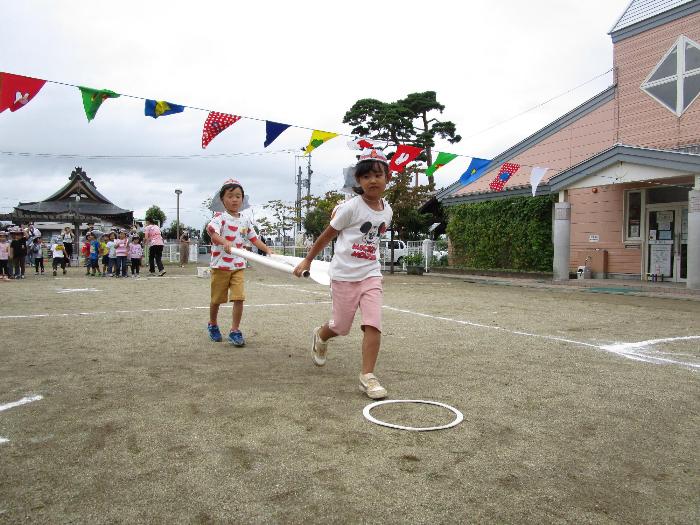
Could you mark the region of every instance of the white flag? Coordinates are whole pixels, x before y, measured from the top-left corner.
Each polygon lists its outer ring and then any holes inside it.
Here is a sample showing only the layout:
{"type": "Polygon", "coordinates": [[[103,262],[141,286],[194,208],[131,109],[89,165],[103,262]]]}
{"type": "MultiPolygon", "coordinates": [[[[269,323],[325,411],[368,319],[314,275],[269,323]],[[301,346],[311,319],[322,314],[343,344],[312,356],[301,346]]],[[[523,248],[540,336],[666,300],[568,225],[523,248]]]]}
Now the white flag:
{"type": "Polygon", "coordinates": [[[532,189],[532,195],[535,196],[537,187],[548,170],[548,168],[537,167],[533,167],[531,173],[530,178],[530,182],[532,189]]]}
{"type": "Polygon", "coordinates": [[[357,137],[352,140],[348,141],[347,144],[349,148],[355,150],[370,149],[374,149],[376,146],[376,142],[370,139],[365,138],[361,137],[357,137]]]}

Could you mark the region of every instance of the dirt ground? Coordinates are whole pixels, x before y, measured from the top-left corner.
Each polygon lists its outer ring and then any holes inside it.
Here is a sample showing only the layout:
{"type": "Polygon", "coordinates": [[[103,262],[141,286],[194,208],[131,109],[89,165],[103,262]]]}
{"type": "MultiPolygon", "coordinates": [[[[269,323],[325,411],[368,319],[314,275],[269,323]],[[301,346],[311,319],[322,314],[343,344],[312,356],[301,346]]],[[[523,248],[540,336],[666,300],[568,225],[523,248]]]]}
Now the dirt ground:
{"type": "MultiPolygon", "coordinates": [[[[248,345],[241,349],[207,340],[208,280],[194,277],[195,266],[182,270],[171,266],[164,278],[125,279],[87,278],[75,268],[64,278],[30,276],[22,282],[0,283],[0,437],[0,523],[698,523],[700,519],[700,457],[698,447],[700,396],[700,301],[587,293],[583,290],[521,288],[474,283],[460,278],[396,275],[385,278],[384,339],[376,373],[393,399],[423,399],[446,403],[463,412],[465,421],[451,430],[411,432],[380,427],[365,420],[361,411],[370,401],[358,392],[360,329],[357,321],[350,336],[331,341],[327,366],[314,368],[309,353],[311,329],[329,317],[330,299],[324,287],[260,269],[247,270],[247,299],[243,327],[248,345]],[[38,394],[44,399],[2,410],[4,405],[38,394]]],[[[453,414],[436,406],[396,404],[377,407],[372,414],[386,421],[413,427],[449,423],[453,414]]],[[[231,319],[229,307],[219,314],[222,327],[231,319]]]]}

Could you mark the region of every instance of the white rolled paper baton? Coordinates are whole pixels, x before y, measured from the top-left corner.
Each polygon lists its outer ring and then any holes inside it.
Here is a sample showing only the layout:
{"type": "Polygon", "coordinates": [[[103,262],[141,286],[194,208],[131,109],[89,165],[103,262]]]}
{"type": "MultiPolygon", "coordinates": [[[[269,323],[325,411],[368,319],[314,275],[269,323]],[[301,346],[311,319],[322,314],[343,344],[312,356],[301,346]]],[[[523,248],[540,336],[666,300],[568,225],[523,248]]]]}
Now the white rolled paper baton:
{"type": "MultiPolygon", "coordinates": [[[[273,254],[270,256],[264,256],[242,249],[232,247],[228,253],[242,257],[249,261],[258,263],[266,267],[287,273],[292,275],[295,268],[302,260],[301,258],[273,254]]],[[[328,263],[321,261],[313,261],[311,265],[311,269],[304,272],[303,276],[307,278],[309,277],[320,284],[330,285],[330,278],[328,272],[328,263]]]]}

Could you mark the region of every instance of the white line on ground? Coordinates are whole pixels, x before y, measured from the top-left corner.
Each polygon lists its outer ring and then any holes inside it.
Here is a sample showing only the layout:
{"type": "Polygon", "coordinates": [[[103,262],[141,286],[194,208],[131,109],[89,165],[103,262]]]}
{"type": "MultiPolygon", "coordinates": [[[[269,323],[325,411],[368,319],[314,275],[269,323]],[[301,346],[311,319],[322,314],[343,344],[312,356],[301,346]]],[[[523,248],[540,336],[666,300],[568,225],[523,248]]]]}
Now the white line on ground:
{"type": "MultiPolygon", "coordinates": [[[[91,316],[133,313],[173,312],[195,310],[208,310],[210,306],[199,306],[195,307],[164,308],[150,309],[123,310],[111,311],[104,311],[82,312],[69,313],[43,314],[10,315],[0,316],[0,320],[15,319],[29,319],[53,317],[62,317],[91,316]]],[[[310,301],[308,302],[276,303],[256,304],[246,304],[244,308],[258,308],[275,307],[294,306],[317,305],[321,304],[326,305],[332,303],[329,301],[310,301]]],[[[221,308],[232,308],[231,304],[223,304],[221,308]]]]}
{"type": "Polygon", "coordinates": [[[0,412],[12,408],[26,404],[43,399],[43,396],[39,395],[32,396],[24,397],[17,401],[1,405],[0,406],[0,412]]]}
{"type": "Polygon", "coordinates": [[[327,297],[330,296],[330,289],[328,288],[324,291],[311,290],[294,285],[272,285],[260,283],[256,283],[257,285],[265,287],[283,287],[290,290],[317,295],[322,295],[327,297]]]}
{"type": "Polygon", "coordinates": [[[432,315],[384,305],[383,308],[394,311],[427,318],[480,328],[484,328],[507,332],[513,334],[564,342],[593,348],[615,354],[632,360],[656,364],[673,364],[700,369],[700,364],[653,356],[631,351],[635,349],[640,349],[657,343],[670,342],[682,340],[700,339],[700,336],[689,336],[649,340],[636,343],[620,343],[612,345],[602,345],[553,336],[532,333],[514,330],[467,321],[432,315]]]}
{"type": "Polygon", "coordinates": [[[99,292],[103,290],[101,290],[93,288],[78,288],[74,289],[59,289],[55,292],[60,294],[67,293],[91,292],[99,292]]]}
{"type": "Polygon", "coordinates": [[[1,437],[0,438],[0,444],[6,443],[9,442],[9,439],[1,437]]]}

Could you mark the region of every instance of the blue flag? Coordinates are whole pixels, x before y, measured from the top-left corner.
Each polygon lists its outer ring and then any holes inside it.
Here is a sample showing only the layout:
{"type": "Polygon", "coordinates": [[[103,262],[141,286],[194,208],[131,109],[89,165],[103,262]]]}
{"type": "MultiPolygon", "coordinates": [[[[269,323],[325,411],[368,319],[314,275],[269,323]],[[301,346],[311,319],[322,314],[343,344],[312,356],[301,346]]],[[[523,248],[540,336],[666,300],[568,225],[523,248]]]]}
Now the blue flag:
{"type": "Polygon", "coordinates": [[[266,121],[266,139],[264,143],[265,148],[269,146],[279,135],[287,129],[290,125],[270,121],[266,121]]]}
{"type": "Polygon", "coordinates": [[[483,159],[474,157],[470,163],[466,171],[462,175],[459,182],[465,185],[470,183],[476,180],[483,175],[484,169],[491,163],[491,159],[483,159]]]}
{"type": "Polygon", "coordinates": [[[164,101],[159,101],[147,99],[145,102],[145,116],[150,116],[157,119],[160,116],[165,116],[177,113],[183,112],[185,107],[164,101]]]}

